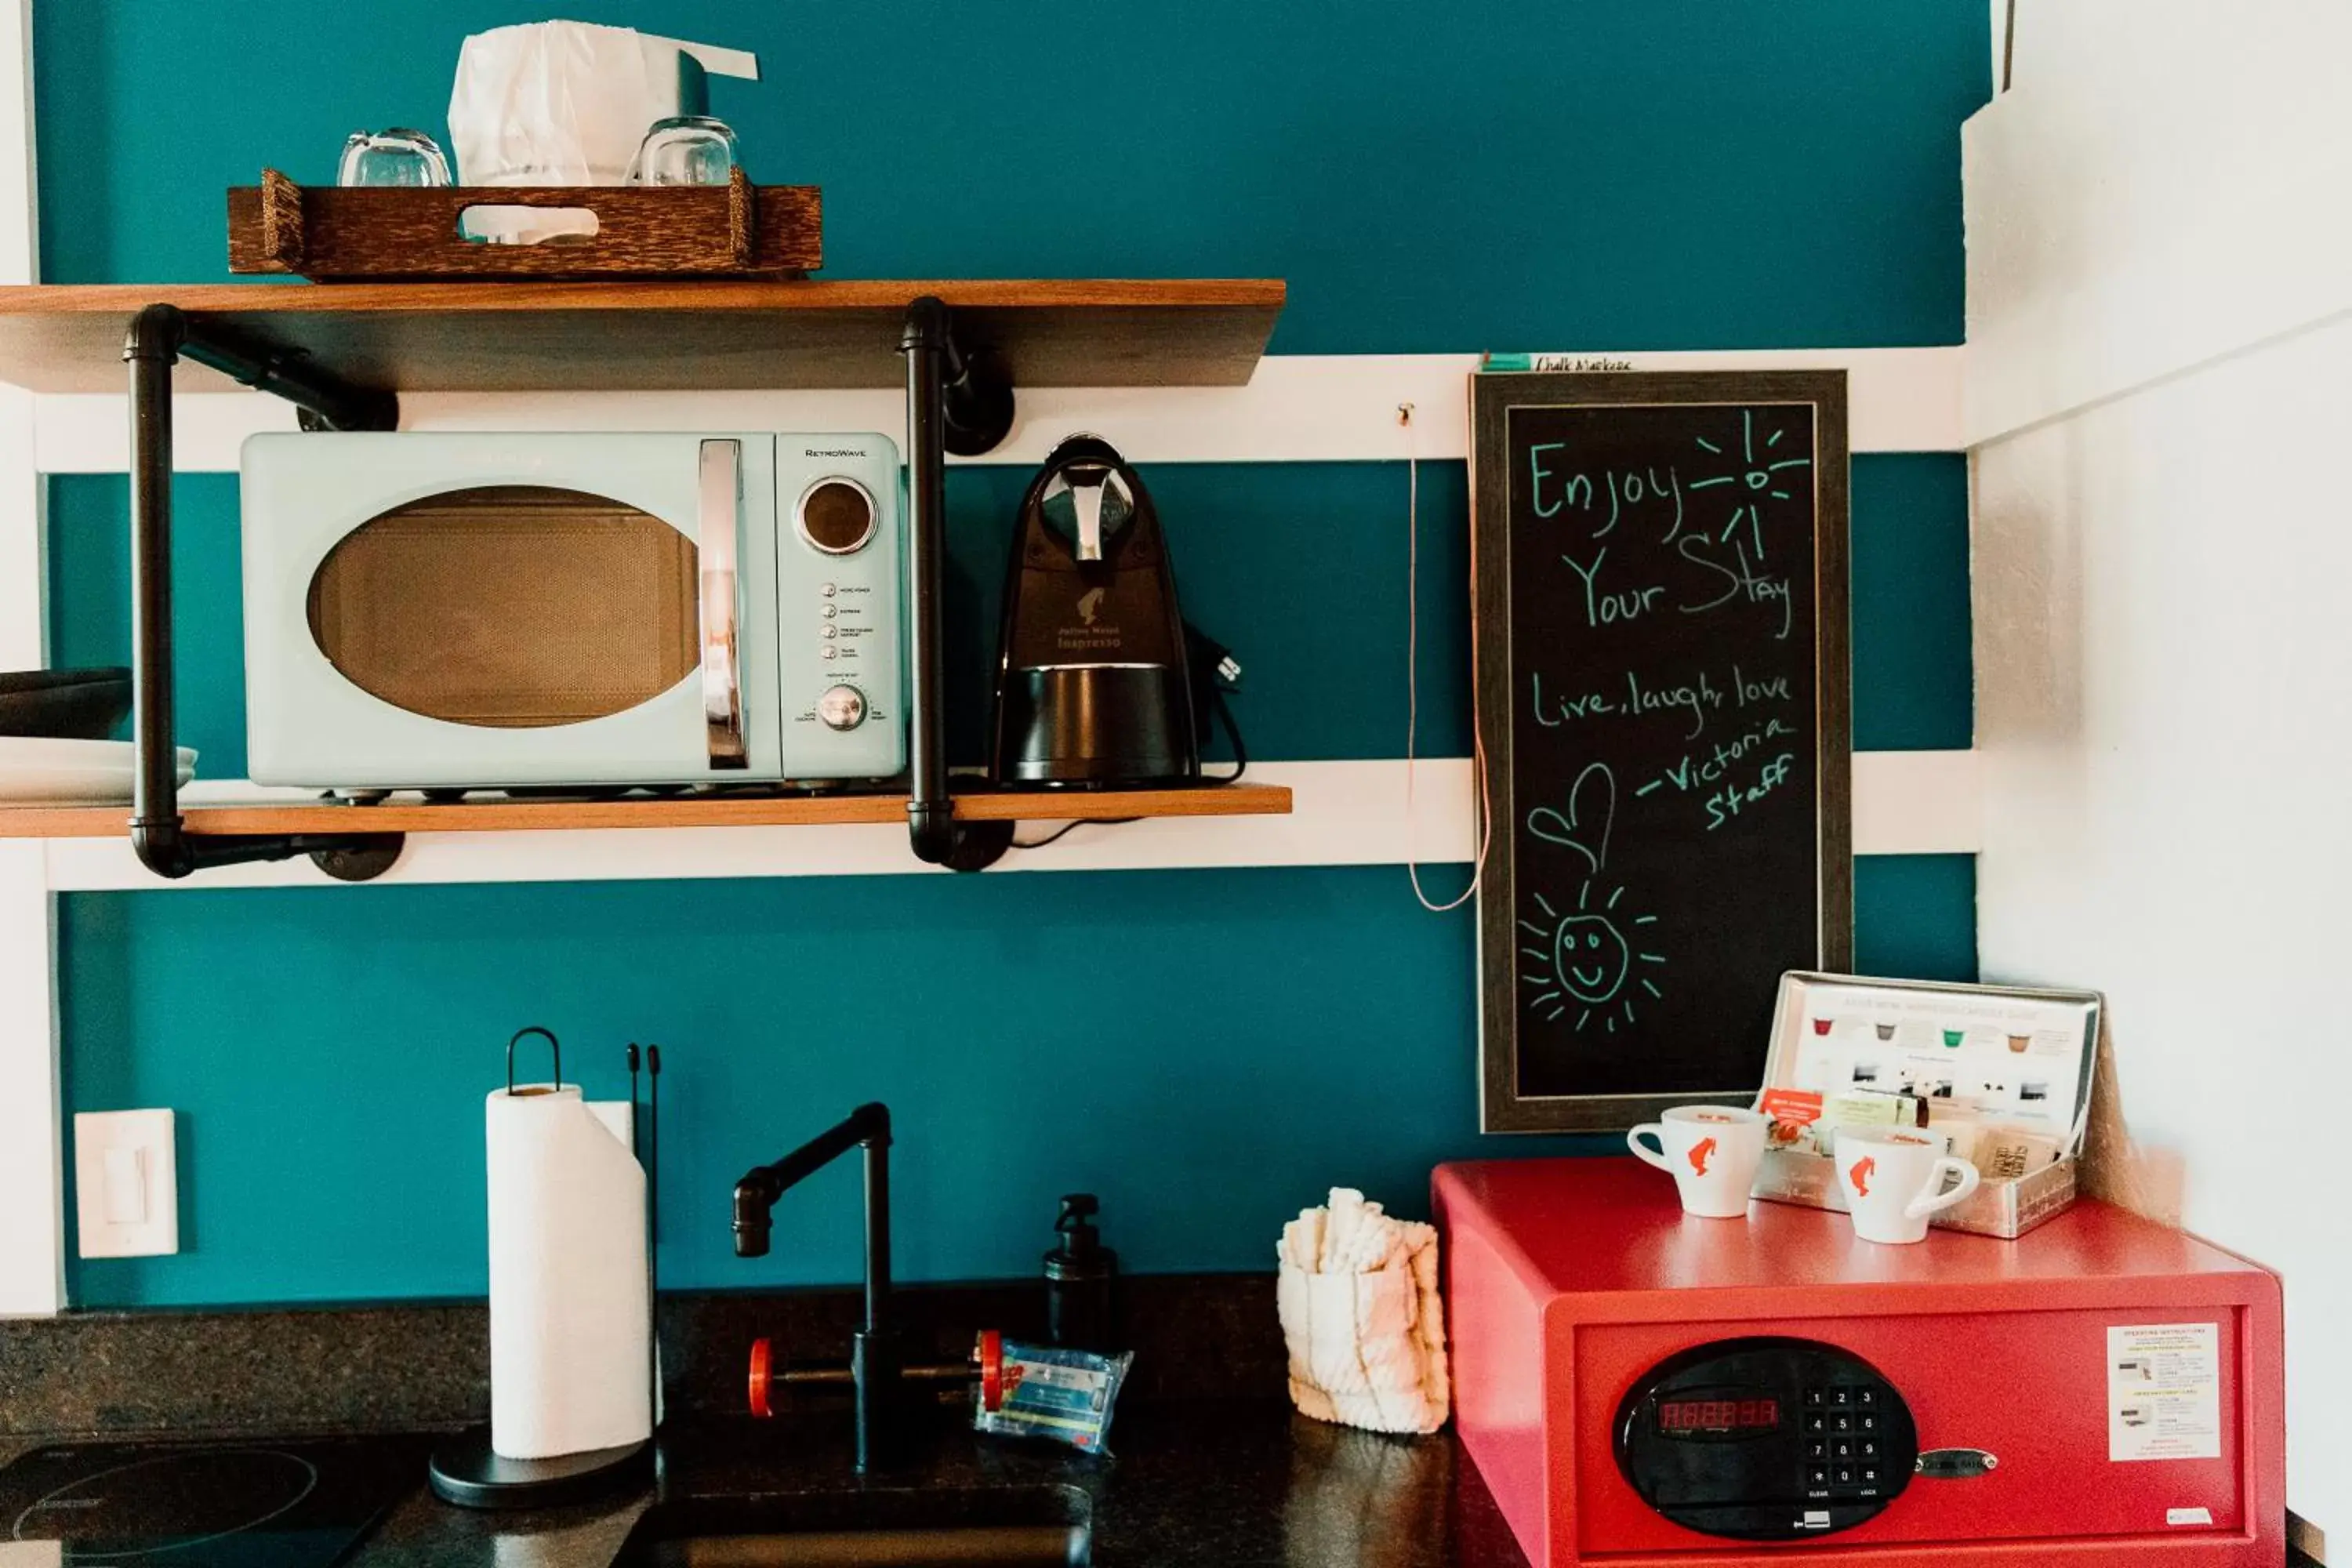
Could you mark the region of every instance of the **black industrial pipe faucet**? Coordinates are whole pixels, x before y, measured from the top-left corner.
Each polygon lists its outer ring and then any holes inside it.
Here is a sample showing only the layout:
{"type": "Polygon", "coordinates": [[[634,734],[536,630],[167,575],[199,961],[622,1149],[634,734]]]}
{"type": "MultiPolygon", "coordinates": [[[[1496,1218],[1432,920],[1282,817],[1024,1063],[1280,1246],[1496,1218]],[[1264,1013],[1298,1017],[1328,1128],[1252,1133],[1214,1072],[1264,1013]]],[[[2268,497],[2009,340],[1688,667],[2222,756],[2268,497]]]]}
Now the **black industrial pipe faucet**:
{"type": "Polygon", "coordinates": [[[770,1250],[772,1206],[782,1194],[856,1145],[864,1150],[865,1215],[865,1318],[863,1327],[853,1334],[851,1370],[855,1394],[857,1468],[864,1472],[890,1447],[881,1420],[898,1401],[899,1363],[889,1320],[890,1267],[888,1185],[889,1112],[883,1103],[870,1102],[857,1108],[842,1121],[772,1163],[749,1171],[734,1188],[732,1224],[737,1257],[764,1257],[770,1250]]]}

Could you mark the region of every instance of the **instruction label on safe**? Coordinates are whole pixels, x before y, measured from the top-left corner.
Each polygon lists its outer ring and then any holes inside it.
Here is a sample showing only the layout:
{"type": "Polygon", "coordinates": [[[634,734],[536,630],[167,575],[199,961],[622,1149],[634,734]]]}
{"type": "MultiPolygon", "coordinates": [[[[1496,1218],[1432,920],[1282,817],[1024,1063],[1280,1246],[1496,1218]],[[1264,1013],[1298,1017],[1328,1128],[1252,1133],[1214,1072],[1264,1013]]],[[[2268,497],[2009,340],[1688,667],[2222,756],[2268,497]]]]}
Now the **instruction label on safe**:
{"type": "Polygon", "coordinates": [[[2217,1323],[2111,1326],[2106,1330],[2110,1461],[2214,1458],[2221,1457],[2219,1336],[2217,1323]]]}

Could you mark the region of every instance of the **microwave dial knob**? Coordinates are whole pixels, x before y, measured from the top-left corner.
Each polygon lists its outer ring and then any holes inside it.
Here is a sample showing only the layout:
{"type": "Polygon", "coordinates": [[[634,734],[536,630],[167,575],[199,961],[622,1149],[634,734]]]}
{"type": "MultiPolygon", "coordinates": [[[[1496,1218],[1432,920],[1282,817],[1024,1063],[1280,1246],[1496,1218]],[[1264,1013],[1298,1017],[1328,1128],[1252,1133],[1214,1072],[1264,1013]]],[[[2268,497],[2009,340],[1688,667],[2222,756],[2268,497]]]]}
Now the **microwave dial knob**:
{"type": "Polygon", "coordinates": [[[802,492],[794,508],[795,527],[803,539],[814,549],[828,555],[848,555],[861,549],[874,537],[879,510],[871,491],[856,480],[843,476],[828,476],[814,481],[802,492]]]}
{"type": "Polygon", "coordinates": [[[843,684],[832,687],[819,698],[816,707],[819,717],[830,728],[841,731],[852,731],[864,721],[867,712],[866,698],[856,687],[843,684]]]}

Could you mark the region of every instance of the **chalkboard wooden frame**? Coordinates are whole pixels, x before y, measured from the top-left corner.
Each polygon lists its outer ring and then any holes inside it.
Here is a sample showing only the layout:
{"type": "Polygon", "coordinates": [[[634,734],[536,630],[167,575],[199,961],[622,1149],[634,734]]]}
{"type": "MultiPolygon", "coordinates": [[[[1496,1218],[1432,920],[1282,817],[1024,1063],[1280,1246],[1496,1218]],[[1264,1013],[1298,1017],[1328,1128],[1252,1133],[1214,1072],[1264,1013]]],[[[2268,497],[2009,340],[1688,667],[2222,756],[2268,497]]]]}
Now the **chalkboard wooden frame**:
{"type": "Polygon", "coordinates": [[[1472,376],[1472,510],[1476,721],[1492,835],[1479,896],[1482,1131],[1492,1132],[1623,1131],[1678,1104],[1750,1102],[1763,1077],[1777,972],[1754,975],[1764,1026],[1756,1031],[1753,1077],[1698,1091],[1522,1094],[1519,1085],[1518,855],[1521,813],[1514,794],[1516,671],[1511,643],[1512,538],[1507,437],[1510,409],[1809,404],[1814,410],[1812,618],[1816,741],[1813,831],[1819,943],[1812,952],[1791,953],[1786,967],[1846,972],[1853,963],[1847,378],[1843,370],[1766,372],[1484,374],[1472,376]]]}

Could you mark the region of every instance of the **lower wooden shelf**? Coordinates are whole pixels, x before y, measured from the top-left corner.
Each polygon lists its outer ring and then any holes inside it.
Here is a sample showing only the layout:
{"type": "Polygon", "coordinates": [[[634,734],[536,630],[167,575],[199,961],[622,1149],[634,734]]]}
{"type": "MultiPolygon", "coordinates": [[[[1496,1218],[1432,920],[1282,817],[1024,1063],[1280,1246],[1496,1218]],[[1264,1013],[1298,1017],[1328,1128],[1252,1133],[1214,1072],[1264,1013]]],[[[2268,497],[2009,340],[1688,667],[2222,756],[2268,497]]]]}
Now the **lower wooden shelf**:
{"type": "MultiPolygon", "coordinates": [[[[397,865],[373,883],[336,882],[306,858],[226,867],[175,882],[155,877],[132,854],[123,805],[68,810],[0,807],[0,917],[12,874],[31,874],[59,893],[299,888],[316,890],[456,884],[552,884],[923,875],[936,872],[909,853],[901,795],[790,800],[740,798],[583,803],[488,800],[452,807],[400,804],[411,837],[397,865]],[[837,822],[835,832],[796,832],[792,823],[837,822]],[[561,826],[583,831],[513,831],[561,826]]],[[[962,811],[1040,822],[1182,811],[1181,819],[1086,829],[1009,854],[990,874],[1397,866],[1407,861],[1455,869],[1441,879],[1454,889],[1478,851],[1478,786],[1469,757],[1405,761],[1398,758],[1253,762],[1248,784],[1150,795],[968,795],[958,797],[962,811]]],[[[1979,762],[1973,752],[1857,752],[1854,761],[1854,850],[1864,856],[1970,855],[1982,847],[1979,762]]],[[[184,808],[202,830],[344,828],[360,814],[394,808],[334,806],[234,781],[199,780],[183,795],[184,808]]]]}
{"type": "MultiPolygon", "coordinates": [[[[600,800],[487,800],[444,804],[400,801],[358,805],[320,802],[188,805],[183,808],[187,832],[196,835],[493,832],[903,823],[907,816],[905,795],[782,796],[696,796],[600,800]]],[[[1293,809],[1292,791],[1282,785],[1242,784],[1229,786],[1124,792],[1044,792],[961,794],[955,796],[956,816],[970,820],[1099,821],[1150,817],[1287,815],[1293,809]]],[[[126,832],[127,806],[0,806],[0,838],[106,837],[126,832]]]]}

